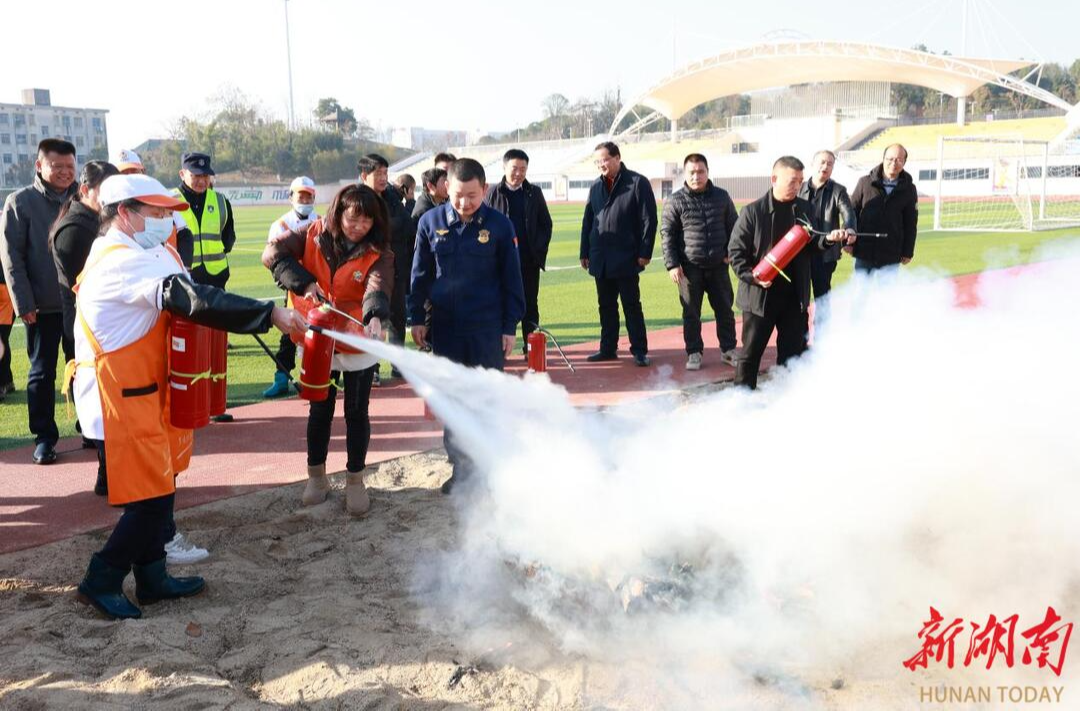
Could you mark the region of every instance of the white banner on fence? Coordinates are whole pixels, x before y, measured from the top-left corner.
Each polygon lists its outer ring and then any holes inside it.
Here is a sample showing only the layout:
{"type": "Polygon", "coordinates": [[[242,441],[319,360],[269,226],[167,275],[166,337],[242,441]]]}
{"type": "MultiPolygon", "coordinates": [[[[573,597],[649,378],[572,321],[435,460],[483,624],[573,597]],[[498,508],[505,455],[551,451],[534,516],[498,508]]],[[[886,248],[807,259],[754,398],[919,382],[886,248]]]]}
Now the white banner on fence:
{"type": "MultiPolygon", "coordinates": [[[[278,205],[287,207],[289,200],[289,185],[257,185],[255,186],[238,186],[217,188],[218,192],[222,194],[235,206],[278,205]]],[[[328,204],[342,185],[336,184],[316,186],[316,203],[321,205],[328,204]]]]}

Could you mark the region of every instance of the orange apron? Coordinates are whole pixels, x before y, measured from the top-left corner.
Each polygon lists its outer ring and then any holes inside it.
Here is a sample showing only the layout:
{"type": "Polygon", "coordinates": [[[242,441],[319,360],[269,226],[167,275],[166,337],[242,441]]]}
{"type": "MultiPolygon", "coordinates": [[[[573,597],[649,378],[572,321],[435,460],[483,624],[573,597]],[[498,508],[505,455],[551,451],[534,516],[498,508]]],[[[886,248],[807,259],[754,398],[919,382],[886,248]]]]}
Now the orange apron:
{"type": "Polygon", "coordinates": [[[11,325],[14,321],[14,308],[6,285],[0,283],[0,325],[11,325]]]}
{"type": "MultiPolygon", "coordinates": [[[[164,496],[175,492],[174,477],[188,467],[193,448],[193,431],[173,427],[169,421],[169,313],[162,312],[151,330],[140,339],[115,351],[104,353],[80,311],[78,315],[80,325],[95,354],[94,361],[75,366],[94,366],[101,400],[104,430],[109,504],[117,505],[164,496]]],[[[131,247],[116,244],[104,250],[93,263],[87,266],[80,278],[110,252],[131,247]]]]}

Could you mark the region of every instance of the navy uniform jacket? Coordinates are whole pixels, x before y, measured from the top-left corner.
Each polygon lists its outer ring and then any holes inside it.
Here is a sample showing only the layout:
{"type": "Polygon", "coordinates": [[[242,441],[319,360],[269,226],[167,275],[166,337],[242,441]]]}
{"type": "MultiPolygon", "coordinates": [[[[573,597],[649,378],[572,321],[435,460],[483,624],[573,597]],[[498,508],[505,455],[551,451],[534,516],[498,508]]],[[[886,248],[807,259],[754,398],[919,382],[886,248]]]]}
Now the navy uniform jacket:
{"type": "Polygon", "coordinates": [[[486,205],[481,205],[468,223],[464,223],[450,204],[446,203],[426,212],[418,222],[408,305],[413,324],[423,324],[425,320],[425,303],[430,299],[432,310],[432,331],[440,334],[463,335],[482,333],[516,334],[517,326],[524,314],[525,305],[519,258],[513,226],[508,217],[486,205]]]}

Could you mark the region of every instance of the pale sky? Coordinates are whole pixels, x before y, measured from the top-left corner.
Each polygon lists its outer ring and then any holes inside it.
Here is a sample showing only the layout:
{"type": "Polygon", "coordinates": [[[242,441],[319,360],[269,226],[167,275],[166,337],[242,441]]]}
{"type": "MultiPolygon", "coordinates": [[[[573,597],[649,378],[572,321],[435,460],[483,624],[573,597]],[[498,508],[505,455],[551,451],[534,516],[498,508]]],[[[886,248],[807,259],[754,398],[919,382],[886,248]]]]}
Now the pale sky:
{"type": "MultiPolygon", "coordinates": [[[[557,91],[572,100],[619,87],[626,101],[681,65],[785,30],[813,39],[844,39],[907,47],[922,42],[932,50],[961,55],[963,0],[913,0],[909,3],[785,0],[754,2],[601,2],[554,0],[514,3],[483,0],[428,2],[288,0],[296,116],[306,118],[320,97],[333,96],[373,124],[468,130],[508,130],[541,118],[540,100],[557,91]]],[[[47,0],[2,0],[0,14],[6,28],[3,44],[4,70],[0,75],[0,102],[19,102],[21,88],[50,88],[53,105],[106,108],[110,150],[167,135],[167,127],[181,115],[199,113],[208,97],[227,84],[239,88],[277,117],[288,116],[288,89],[283,0],[47,0]]],[[[1039,59],[1067,64],[1080,57],[1080,3],[1072,0],[968,0],[968,56],[1039,59]]]]}

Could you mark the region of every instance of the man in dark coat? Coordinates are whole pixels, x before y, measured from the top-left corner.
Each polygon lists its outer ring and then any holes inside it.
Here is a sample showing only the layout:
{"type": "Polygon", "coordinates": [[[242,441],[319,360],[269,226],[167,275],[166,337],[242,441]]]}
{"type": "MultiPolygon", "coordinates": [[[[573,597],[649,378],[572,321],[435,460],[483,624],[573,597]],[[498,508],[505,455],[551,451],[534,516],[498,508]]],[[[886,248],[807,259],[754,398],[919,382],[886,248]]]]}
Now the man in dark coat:
{"type": "Polygon", "coordinates": [[[527,356],[528,336],[539,323],[538,296],[540,281],[540,271],[545,269],[547,254],[552,234],[553,223],[542,191],[526,179],[529,158],[525,152],[519,149],[511,149],[503,155],[504,178],[496,184],[489,186],[484,202],[507,216],[513,224],[518,244],[526,306],[525,314],[521,324],[524,351],[527,356]]]}
{"type": "Polygon", "coordinates": [[[0,261],[15,313],[23,321],[26,331],[26,344],[30,367],[27,377],[27,397],[29,428],[35,438],[36,447],[32,459],[35,464],[52,464],[56,459],[55,446],[59,437],[55,416],[55,390],[56,368],[63,329],[61,290],[49,241],[50,230],[64,202],[76,192],[76,149],[70,142],[49,138],[39,143],[35,165],[36,173],[32,185],[19,189],[7,197],[0,220],[0,261]]]}
{"type": "Polygon", "coordinates": [[[766,195],[742,209],[732,233],[728,249],[732,267],[739,280],[737,303],[743,314],[742,333],[743,347],[736,368],[735,384],[755,389],[761,359],[774,329],[777,333],[777,364],[782,365],[805,350],[808,330],[807,311],[810,300],[810,266],[812,250],[822,251],[832,244],[853,243],[854,237],[842,230],[835,230],[826,235],[812,237],[811,242],[797,254],[775,281],[760,281],[753,276],[752,270],[797,222],[809,222],[811,205],[797,196],[803,179],[803,163],[796,158],[785,155],[774,162],[771,179],[772,187],[766,195]]]}
{"type": "Polygon", "coordinates": [[[728,266],[728,241],[737,218],[735,206],[729,194],[709,181],[707,160],[704,155],[693,153],[684,158],[684,188],[672,194],[664,206],[661,221],[662,248],[665,265],[672,280],[678,288],[682,312],[684,343],[688,357],[687,370],[700,370],[704,345],[701,335],[701,309],[703,298],[706,294],[716,317],[716,329],[723,362],[734,366],[736,358],[735,318],[732,310],[733,294],[728,266]]]}
{"type": "Polygon", "coordinates": [[[887,238],[868,239],[859,242],[854,246],[855,270],[867,272],[883,268],[897,268],[898,264],[906,265],[913,259],[918,223],[918,195],[911,176],[903,169],[907,159],[907,150],[900,144],[893,144],[885,149],[882,164],[872,169],[868,175],[860,178],[852,195],[852,204],[859,227],[864,232],[875,232],[887,234],[887,238]]]}
{"type": "MultiPolygon", "coordinates": [[[[836,158],[831,150],[820,150],[813,156],[812,176],[800,188],[799,197],[811,203],[811,220],[813,228],[822,232],[830,232],[834,229],[841,228],[850,233],[856,232],[856,218],[845,186],[831,180],[836,158]]],[[[815,321],[820,324],[827,313],[827,301],[825,297],[831,289],[831,280],[841,256],[841,247],[837,243],[822,252],[815,251],[811,256],[811,282],[815,307],[815,321]]]]}
{"type": "Polygon", "coordinates": [[[594,158],[601,175],[591,186],[582,224],[579,256],[582,267],[595,278],[601,329],[600,349],[586,359],[591,362],[616,360],[619,332],[618,304],[621,300],[634,363],[642,367],[649,366],[647,335],[640,297],[639,274],[651,262],[657,227],[657,213],[654,193],[648,179],[623,166],[618,146],[612,142],[604,142],[595,147],[594,158]]]}
{"type": "MultiPolygon", "coordinates": [[[[405,300],[409,282],[409,266],[412,262],[415,234],[415,227],[410,214],[405,211],[401,195],[388,181],[388,160],[377,154],[368,154],[360,159],[358,163],[360,182],[372,188],[386,203],[390,223],[391,249],[394,254],[395,274],[391,300],[388,340],[393,344],[404,345],[406,325],[406,305],[405,300]]],[[[401,377],[395,369],[392,377],[401,377]]]]}

